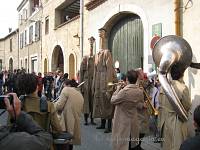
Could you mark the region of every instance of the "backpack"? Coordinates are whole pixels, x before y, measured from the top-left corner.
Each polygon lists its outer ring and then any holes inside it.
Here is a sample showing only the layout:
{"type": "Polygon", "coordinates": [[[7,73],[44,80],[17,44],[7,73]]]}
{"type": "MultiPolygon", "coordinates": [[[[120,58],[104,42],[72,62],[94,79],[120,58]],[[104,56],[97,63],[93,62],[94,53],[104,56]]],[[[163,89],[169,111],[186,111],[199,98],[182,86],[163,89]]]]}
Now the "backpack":
{"type": "MultiPolygon", "coordinates": [[[[47,97],[44,95],[42,95],[40,99],[40,112],[48,112],[48,106],[47,97]]],[[[23,103],[24,105],[27,96],[25,95],[21,95],[19,98],[22,103],[22,109],[23,107],[23,103]]]]}

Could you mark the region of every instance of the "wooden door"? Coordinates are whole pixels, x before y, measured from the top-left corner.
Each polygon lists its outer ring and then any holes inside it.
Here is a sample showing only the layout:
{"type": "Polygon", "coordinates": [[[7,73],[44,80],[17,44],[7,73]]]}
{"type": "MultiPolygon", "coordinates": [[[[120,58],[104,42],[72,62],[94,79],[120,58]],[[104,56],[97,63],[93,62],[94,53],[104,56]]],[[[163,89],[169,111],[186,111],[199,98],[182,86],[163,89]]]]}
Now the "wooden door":
{"type": "Polygon", "coordinates": [[[139,16],[135,15],[129,15],[121,19],[112,27],[109,38],[108,43],[110,51],[111,50],[114,62],[114,64],[117,60],[119,61],[119,65],[121,72],[126,73],[128,69],[133,69],[143,67],[143,27],[142,22],[139,16]]]}

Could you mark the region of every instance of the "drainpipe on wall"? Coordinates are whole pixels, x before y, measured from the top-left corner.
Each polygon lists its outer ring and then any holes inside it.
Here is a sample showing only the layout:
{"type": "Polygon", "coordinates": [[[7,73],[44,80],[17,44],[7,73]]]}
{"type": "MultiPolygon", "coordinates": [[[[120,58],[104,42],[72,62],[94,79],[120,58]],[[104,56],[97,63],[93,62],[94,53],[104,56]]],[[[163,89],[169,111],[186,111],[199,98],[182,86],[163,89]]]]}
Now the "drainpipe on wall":
{"type": "Polygon", "coordinates": [[[82,59],[83,55],[83,40],[84,42],[83,38],[84,30],[83,32],[83,27],[84,17],[83,13],[84,9],[84,0],[80,0],[80,44],[81,56],[82,59]]]}
{"type": "Polygon", "coordinates": [[[175,21],[175,35],[180,36],[182,36],[181,29],[181,1],[179,0],[174,0],[174,7],[175,21]]]}

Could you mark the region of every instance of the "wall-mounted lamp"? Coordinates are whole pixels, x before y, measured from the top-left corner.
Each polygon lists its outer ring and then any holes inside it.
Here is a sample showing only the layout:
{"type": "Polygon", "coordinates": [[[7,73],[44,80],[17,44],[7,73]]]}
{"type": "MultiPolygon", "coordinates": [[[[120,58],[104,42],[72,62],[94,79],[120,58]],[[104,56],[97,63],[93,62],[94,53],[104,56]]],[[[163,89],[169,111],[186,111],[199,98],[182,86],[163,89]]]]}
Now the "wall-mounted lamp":
{"type": "Polygon", "coordinates": [[[76,38],[80,38],[78,34],[77,32],[77,34],[72,37],[76,38]]]}
{"type": "Polygon", "coordinates": [[[78,34],[78,33],[72,37],[76,38],[78,40],[77,43],[78,43],[77,46],[80,46],[80,38],[78,34]]]}

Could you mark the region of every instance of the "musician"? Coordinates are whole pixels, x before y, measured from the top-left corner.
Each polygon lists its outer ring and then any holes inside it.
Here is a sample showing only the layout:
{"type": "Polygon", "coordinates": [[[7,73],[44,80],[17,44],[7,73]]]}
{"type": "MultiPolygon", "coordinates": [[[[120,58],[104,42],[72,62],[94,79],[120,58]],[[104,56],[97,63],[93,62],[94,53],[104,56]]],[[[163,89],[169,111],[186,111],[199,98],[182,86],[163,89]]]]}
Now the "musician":
{"type": "MultiPolygon", "coordinates": [[[[163,150],[179,150],[180,146],[183,141],[187,139],[188,135],[187,122],[185,121],[180,120],[176,111],[173,107],[169,101],[167,96],[165,94],[161,88],[159,99],[160,100],[159,121],[161,133],[161,137],[163,138],[163,144],[162,142],[163,150]]],[[[177,95],[186,111],[189,112],[190,107],[191,105],[191,101],[188,88],[185,84],[182,78],[183,78],[183,71],[178,67],[174,65],[171,69],[171,75],[172,79],[171,84],[173,87],[177,95]]]]}
{"type": "MultiPolygon", "coordinates": [[[[142,149],[141,146],[142,138],[149,133],[149,119],[150,115],[148,113],[147,109],[138,109],[138,115],[140,126],[138,127],[140,127],[139,131],[140,129],[139,140],[140,138],[139,145],[137,145],[137,149],[142,149]]],[[[149,79],[148,81],[147,77],[143,71],[142,68],[140,68],[136,69],[136,70],[138,74],[138,79],[137,84],[149,94],[150,93],[151,85],[150,83],[149,85],[149,79]]],[[[146,99],[146,98],[145,96],[143,99],[143,103],[146,99]]]]}
{"type": "Polygon", "coordinates": [[[111,101],[112,104],[115,105],[115,109],[113,122],[112,137],[113,150],[127,150],[129,146],[129,142],[130,136],[132,141],[134,145],[138,145],[139,129],[139,124],[137,112],[137,108],[143,109],[144,105],[143,101],[144,97],[143,91],[136,84],[136,83],[138,76],[137,72],[133,70],[131,70],[127,72],[127,79],[126,77],[127,84],[122,90],[121,87],[125,85],[119,84],[116,91],[113,94],[111,101]]]}

